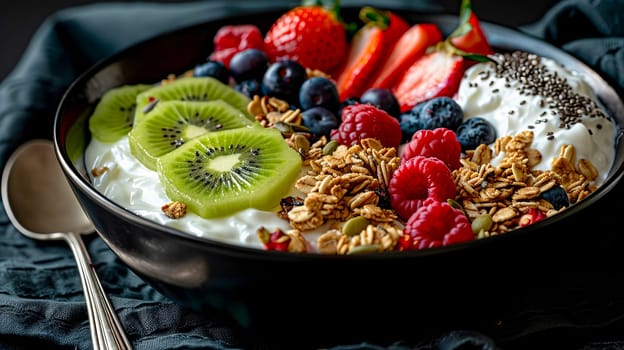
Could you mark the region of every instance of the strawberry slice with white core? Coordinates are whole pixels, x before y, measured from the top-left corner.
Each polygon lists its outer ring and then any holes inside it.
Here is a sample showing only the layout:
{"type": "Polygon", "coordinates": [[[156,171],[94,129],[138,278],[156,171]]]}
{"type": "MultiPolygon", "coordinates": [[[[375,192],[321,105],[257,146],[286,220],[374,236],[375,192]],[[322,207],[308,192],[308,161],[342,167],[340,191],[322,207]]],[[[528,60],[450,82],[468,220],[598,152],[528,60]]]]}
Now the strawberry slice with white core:
{"type": "Polygon", "coordinates": [[[442,40],[442,34],[435,24],[423,23],[416,24],[411,27],[399,38],[390,54],[371,81],[371,87],[376,88],[390,88],[397,77],[409,67],[412,63],[425,54],[426,49],[442,40]]]}
{"type": "Polygon", "coordinates": [[[370,75],[382,57],[384,41],[383,30],[374,25],[368,25],[361,28],[355,35],[352,41],[345,69],[339,76],[337,80],[337,86],[340,100],[343,101],[350,97],[360,97],[366,87],[365,80],[370,78],[370,75]]]}
{"type": "Polygon", "coordinates": [[[414,62],[403,75],[399,77],[392,90],[400,105],[402,112],[408,111],[419,103],[432,98],[442,96],[446,96],[451,97],[456,93],[465,70],[465,61],[463,57],[443,51],[435,51],[426,54],[414,62]]]}

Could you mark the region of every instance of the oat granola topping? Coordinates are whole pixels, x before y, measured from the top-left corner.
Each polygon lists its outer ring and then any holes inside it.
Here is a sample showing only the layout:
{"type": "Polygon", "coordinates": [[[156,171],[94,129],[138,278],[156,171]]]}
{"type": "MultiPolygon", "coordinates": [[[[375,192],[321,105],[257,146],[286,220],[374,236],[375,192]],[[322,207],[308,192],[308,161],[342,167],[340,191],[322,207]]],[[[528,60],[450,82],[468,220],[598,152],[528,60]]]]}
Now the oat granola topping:
{"type": "Polygon", "coordinates": [[[187,205],[183,203],[178,201],[172,201],[162,206],[161,209],[166,216],[173,219],[178,219],[184,217],[186,214],[187,205]]]}
{"type": "Polygon", "coordinates": [[[101,167],[92,168],[91,173],[94,177],[98,177],[102,175],[109,170],[109,167],[105,166],[101,166],[101,167]]]}
{"type": "Polygon", "coordinates": [[[589,160],[581,159],[576,163],[574,145],[562,145],[559,156],[553,161],[551,170],[545,171],[533,170],[533,166],[537,164],[541,158],[537,150],[530,148],[533,138],[533,131],[523,131],[514,136],[507,136],[497,139],[492,150],[488,151],[486,145],[482,145],[473,151],[469,151],[462,161],[462,167],[452,172],[457,188],[457,201],[463,206],[471,221],[484,214],[491,214],[494,224],[490,230],[482,233],[478,238],[503,233],[521,226],[520,218],[532,208],[536,208],[546,216],[553,215],[560,211],[554,209],[551,203],[540,198],[540,194],[559,184],[566,190],[570,204],[574,204],[595,190],[592,184],[593,166],[589,160]],[[490,163],[491,159],[487,156],[491,151],[493,155],[504,154],[497,167],[490,163]]]}

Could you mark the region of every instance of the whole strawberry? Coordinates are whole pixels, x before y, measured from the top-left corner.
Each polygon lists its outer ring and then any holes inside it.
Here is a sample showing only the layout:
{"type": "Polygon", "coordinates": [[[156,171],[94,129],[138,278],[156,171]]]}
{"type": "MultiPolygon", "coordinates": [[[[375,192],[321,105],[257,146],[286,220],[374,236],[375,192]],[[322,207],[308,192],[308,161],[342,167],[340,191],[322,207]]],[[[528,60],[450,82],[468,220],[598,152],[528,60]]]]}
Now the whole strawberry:
{"type": "Polygon", "coordinates": [[[325,72],[329,72],[344,61],[348,48],[346,30],[339,18],[338,9],[338,1],[334,0],[332,9],[317,5],[303,5],[294,8],[285,13],[274,22],[264,37],[265,47],[266,52],[271,62],[284,59],[296,60],[306,68],[315,69],[325,72]]]}
{"type": "Polygon", "coordinates": [[[398,148],[400,144],[402,135],[400,125],[397,119],[391,116],[386,111],[369,104],[359,104],[349,105],[342,109],[342,121],[338,129],[331,130],[331,138],[342,144],[349,146],[365,138],[374,138],[380,141],[384,147],[393,147],[398,148]]]}

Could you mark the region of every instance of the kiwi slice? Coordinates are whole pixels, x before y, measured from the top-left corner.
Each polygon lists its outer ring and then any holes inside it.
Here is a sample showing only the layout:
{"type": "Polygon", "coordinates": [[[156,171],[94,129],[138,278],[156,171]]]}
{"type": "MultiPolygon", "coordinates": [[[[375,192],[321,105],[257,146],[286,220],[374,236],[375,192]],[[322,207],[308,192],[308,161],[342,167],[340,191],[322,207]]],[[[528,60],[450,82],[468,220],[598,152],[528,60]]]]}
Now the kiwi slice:
{"type": "Polygon", "coordinates": [[[162,85],[159,85],[138,95],[136,100],[137,104],[135,119],[135,124],[139,124],[152,109],[152,105],[165,101],[173,100],[192,101],[200,101],[223,100],[241,111],[249,120],[256,120],[247,110],[247,106],[250,101],[248,97],[216,79],[211,77],[183,77],[162,85]]]}
{"type": "Polygon", "coordinates": [[[156,170],[156,158],[157,158],[181,146],[185,143],[207,132],[213,132],[242,127],[250,127],[254,126],[261,127],[259,123],[250,121],[240,111],[221,100],[215,100],[206,102],[174,101],[166,101],[159,104],[147,115],[141,123],[136,124],[128,134],[131,153],[149,169],[156,170]]]}
{"type": "Polygon", "coordinates": [[[157,169],[162,184],[170,199],[185,203],[189,210],[204,218],[222,217],[247,208],[255,208],[261,210],[274,210],[278,208],[281,198],[288,194],[300,172],[302,164],[301,156],[288,146],[277,129],[253,128],[240,128],[214,133],[207,133],[189,142],[185,145],[157,159],[157,169]]]}
{"type": "Polygon", "coordinates": [[[108,90],[101,98],[97,104],[89,121],[89,128],[93,137],[100,141],[110,143],[115,142],[128,133],[132,127],[134,119],[136,106],[136,98],[142,92],[152,88],[152,85],[142,84],[125,85],[108,90]]]}

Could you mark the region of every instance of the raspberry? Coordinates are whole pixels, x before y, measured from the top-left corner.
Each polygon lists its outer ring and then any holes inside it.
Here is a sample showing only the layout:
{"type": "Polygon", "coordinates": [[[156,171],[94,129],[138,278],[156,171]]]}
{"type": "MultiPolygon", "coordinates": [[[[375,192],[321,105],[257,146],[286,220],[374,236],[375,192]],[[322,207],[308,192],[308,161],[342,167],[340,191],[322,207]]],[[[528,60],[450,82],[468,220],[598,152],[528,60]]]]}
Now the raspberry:
{"type": "Polygon", "coordinates": [[[230,61],[235,54],[249,48],[264,50],[264,39],[260,30],[257,26],[248,24],[242,25],[227,25],[220,28],[215,35],[213,40],[214,50],[209,57],[210,60],[217,61],[223,64],[229,69],[229,65],[230,61]]]}
{"type": "Polygon", "coordinates": [[[415,156],[400,165],[393,174],[388,186],[392,208],[404,219],[408,219],[423,203],[426,199],[431,198],[438,201],[445,201],[450,198],[454,198],[456,193],[456,188],[450,170],[443,161],[433,157],[415,156]]]}
{"type": "Polygon", "coordinates": [[[433,130],[419,130],[414,133],[410,141],[405,146],[401,155],[401,161],[404,162],[411,158],[418,155],[422,156],[435,157],[445,162],[449,169],[454,170],[460,167],[461,145],[458,141],[456,135],[452,130],[444,128],[437,128],[433,130]]]}
{"type": "Polygon", "coordinates": [[[345,145],[350,146],[366,138],[375,138],[380,141],[384,147],[393,147],[398,148],[400,144],[402,133],[398,120],[383,110],[370,104],[362,103],[355,103],[357,104],[345,106],[342,110],[342,121],[338,128],[331,131],[331,138],[345,145]]]}
{"type": "Polygon", "coordinates": [[[446,202],[439,202],[429,197],[423,204],[409,219],[404,229],[404,237],[399,246],[404,250],[414,250],[445,246],[457,243],[474,240],[474,235],[472,231],[470,222],[461,210],[454,208],[446,202]]]}

